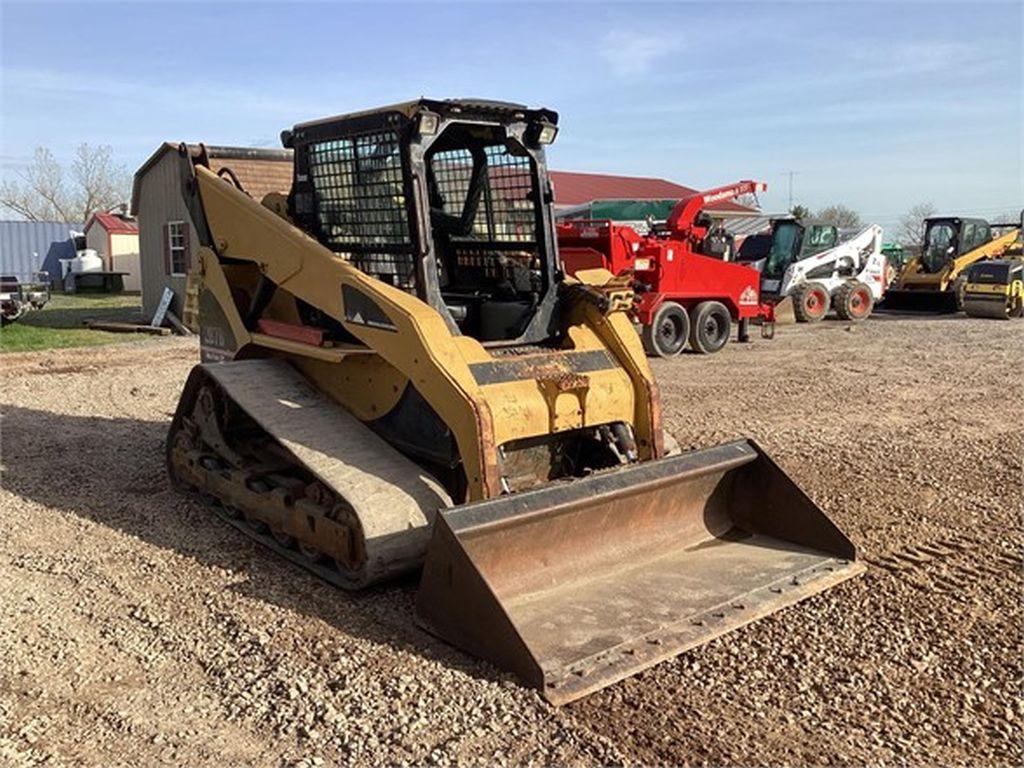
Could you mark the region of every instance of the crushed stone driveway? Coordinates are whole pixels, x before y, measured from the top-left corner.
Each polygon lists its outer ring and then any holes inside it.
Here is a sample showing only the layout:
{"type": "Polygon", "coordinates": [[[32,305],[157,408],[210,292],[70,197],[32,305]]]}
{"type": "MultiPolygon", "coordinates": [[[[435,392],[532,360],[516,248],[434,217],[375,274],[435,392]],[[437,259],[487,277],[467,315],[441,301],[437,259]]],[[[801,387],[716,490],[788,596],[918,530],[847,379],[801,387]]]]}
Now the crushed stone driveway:
{"type": "Polygon", "coordinates": [[[668,426],[685,450],[749,436],[757,441],[858,545],[869,571],[863,576],[558,710],[495,670],[431,638],[411,620],[415,580],[349,595],[278,559],[169,486],[163,467],[164,436],[181,387],[198,354],[194,340],[162,339],[117,346],[0,356],[0,765],[110,765],[551,764],[906,764],[1019,765],[1024,763],[1022,500],[1024,322],[886,317],[853,327],[838,322],[780,328],[776,340],[729,345],[720,354],[653,361],[668,426]]]}

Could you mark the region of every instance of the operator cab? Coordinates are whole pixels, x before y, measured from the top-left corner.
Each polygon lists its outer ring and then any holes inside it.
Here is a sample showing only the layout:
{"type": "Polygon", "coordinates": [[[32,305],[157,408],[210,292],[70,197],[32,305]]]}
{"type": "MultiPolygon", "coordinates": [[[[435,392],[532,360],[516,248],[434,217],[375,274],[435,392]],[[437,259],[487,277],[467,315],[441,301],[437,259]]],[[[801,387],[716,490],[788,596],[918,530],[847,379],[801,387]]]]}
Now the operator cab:
{"type": "Polygon", "coordinates": [[[781,279],[788,267],[793,263],[813,256],[835,247],[838,242],[838,228],[824,222],[791,218],[775,220],[772,225],[772,239],[764,270],[765,277],[775,280],[781,279]]]}
{"type": "Polygon", "coordinates": [[[992,238],[991,228],[988,222],[982,219],[971,219],[955,217],[934,217],[925,220],[926,231],[920,261],[923,271],[929,273],[938,272],[953,260],[989,242],[992,238]]]}
{"type": "Polygon", "coordinates": [[[283,136],[284,144],[295,149],[295,176],[289,209],[299,225],[316,234],[320,242],[371,276],[416,295],[438,311],[452,330],[490,344],[532,344],[548,340],[556,326],[558,263],[551,204],[553,197],[543,149],[557,134],[557,113],[509,103],[461,100],[437,101],[425,99],[382,109],[302,124],[283,136]]]}

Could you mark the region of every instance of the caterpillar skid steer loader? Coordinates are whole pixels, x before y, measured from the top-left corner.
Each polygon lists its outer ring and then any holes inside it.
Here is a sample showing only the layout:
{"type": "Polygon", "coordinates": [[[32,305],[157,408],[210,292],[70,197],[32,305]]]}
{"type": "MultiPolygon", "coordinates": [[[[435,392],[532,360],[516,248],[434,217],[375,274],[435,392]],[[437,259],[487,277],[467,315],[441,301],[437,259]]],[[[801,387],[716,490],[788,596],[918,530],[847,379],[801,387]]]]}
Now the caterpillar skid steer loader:
{"type": "Polygon", "coordinates": [[[560,269],[544,148],[557,134],[557,113],[495,101],[420,101],[297,125],[282,138],[295,154],[290,194],[251,200],[228,169],[212,173],[202,150],[181,149],[182,191],[200,242],[196,262],[202,358],[188,378],[167,441],[168,467],[175,485],[198,494],[222,517],[275,551],[343,588],[356,589],[422,569],[416,609],[419,622],[440,637],[517,675],[555,704],[570,701],[860,573],[852,543],[751,440],[681,454],[664,434],[658,390],[629,317],[632,289],[599,268],[565,278],[560,269]]]}
{"type": "Polygon", "coordinates": [[[887,293],[882,306],[885,310],[951,313],[962,310],[968,268],[979,262],[1011,255],[1024,226],[1024,211],[1020,222],[992,224],[982,219],[943,216],[926,219],[924,242],[920,254],[907,262],[887,293]]]}

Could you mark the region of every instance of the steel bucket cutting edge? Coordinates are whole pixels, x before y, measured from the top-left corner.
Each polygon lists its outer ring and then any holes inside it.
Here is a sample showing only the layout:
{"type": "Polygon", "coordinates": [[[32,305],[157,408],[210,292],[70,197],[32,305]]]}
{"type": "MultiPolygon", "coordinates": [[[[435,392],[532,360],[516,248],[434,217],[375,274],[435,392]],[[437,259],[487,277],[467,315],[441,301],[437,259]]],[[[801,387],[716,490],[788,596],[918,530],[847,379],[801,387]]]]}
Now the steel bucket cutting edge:
{"type": "Polygon", "coordinates": [[[417,618],[431,633],[518,676],[556,705],[572,701],[863,572],[853,544],[753,441],[740,441],[441,511],[435,524],[417,599],[417,618]]]}

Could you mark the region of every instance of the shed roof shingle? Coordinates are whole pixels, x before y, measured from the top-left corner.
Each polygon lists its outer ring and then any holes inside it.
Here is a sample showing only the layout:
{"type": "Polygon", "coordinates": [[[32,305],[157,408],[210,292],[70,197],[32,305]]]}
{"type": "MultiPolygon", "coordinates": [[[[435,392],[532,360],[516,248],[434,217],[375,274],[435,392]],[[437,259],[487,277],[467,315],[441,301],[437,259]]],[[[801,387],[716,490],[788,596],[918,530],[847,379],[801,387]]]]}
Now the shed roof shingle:
{"type": "MultiPolygon", "coordinates": [[[[293,168],[292,150],[217,146],[206,146],[207,153],[212,171],[218,172],[225,167],[230,167],[247,193],[259,202],[270,192],[286,193],[291,189],[293,168]]],[[[134,176],[131,209],[134,215],[138,210],[141,180],[149,169],[168,151],[178,151],[179,144],[165,142],[139,167],[134,176]]],[[[189,144],[189,150],[199,152],[199,145],[189,144]]]]}

